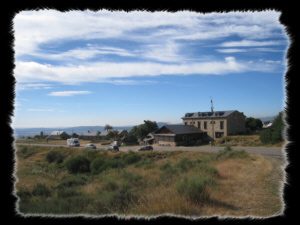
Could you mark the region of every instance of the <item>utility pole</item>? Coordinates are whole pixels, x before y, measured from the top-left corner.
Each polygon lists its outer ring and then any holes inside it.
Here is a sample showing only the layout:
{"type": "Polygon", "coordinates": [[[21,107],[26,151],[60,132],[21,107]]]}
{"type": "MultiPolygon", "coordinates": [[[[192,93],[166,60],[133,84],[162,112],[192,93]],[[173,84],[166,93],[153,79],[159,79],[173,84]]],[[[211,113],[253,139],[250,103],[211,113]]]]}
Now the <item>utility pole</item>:
{"type": "Polygon", "coordinates": [[[214,122],[213,118],[214,114],[213,116],[214,110],[213,112],[214,109],[212,97],[210,95],[211,101],[211,105],[212,119],[211,124],[212,122],[212,137],[214,142],[214,135],[215,137],[214,132],[214,122]]]}

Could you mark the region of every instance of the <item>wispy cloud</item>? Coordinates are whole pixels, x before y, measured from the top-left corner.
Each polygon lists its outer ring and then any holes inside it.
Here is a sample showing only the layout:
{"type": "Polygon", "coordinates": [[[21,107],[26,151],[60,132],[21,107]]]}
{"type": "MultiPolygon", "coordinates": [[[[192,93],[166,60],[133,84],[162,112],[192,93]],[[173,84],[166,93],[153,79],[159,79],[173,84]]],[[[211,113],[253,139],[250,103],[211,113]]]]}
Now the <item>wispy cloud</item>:
{"type": "MultiPolygon", "coordinates": [[[[36,83],[25,83],[27,84],[21,83],[23,84],[17,84],[18,91],[19,90],[35,90],[46,89],[50,89],[54,88],[52,86],[48,84],[36,83]]],[[[30,100],[22,99],[25,101],[29,101],[30,100]]]]}
{"type": "Polygon", "coordinates": [[[86,94],[90,94],[93,92],[87,91],[61,91],[57,92],[52,92],[47,95],[52,96],[70,96],[79,95],[86,94]]]}
{"type": "Polygon", "coordinates": [[[243,40],[241,41],[237,41],[225,42],[219,45],[222,47],[245,47],[262,46],[267,46],[282,45],[286,43],[282,41],[259,41],[247,40],[243,40]]]}
{"type": "Polygon", "coordinates": [[[55,110],[53,109],[28,109],[26,110],[31,111],[44,112],[52,112],[55,110]]]}
{"type": "MultiPolygon", "coordinates": [[[[227,57],[222,61],[214,61],[198,63],[169,64],[153,63],[91,63],[85,66],[54,66],[41,64],[34,62],[21,62],[17,63],[17,68],[15,71],[15,75],[18,80],[22,82],[26,82],[37,81],[44,82],[48,81],[65,83],[96,82],[107,82],[108,79],[117,78],[142,77],[147,76],[174,75],[188,75],[192,74],[205,75],[209,74],[216,75],[224,75],[229,73],[251,71],[266,71],[266,68],[254,67],[248,67],[247,63],[242,61],[238,61],[233,57],[227,57]],[[39,77],[35,75],[39,73],[39,77]]],[[[67,96],[77,94],[88,94],[91,92],[53,92],[52,96],[58,95],[67,96]]],[[[267,69],[271,72],[276,68],[270,68],[267,69]]]]}

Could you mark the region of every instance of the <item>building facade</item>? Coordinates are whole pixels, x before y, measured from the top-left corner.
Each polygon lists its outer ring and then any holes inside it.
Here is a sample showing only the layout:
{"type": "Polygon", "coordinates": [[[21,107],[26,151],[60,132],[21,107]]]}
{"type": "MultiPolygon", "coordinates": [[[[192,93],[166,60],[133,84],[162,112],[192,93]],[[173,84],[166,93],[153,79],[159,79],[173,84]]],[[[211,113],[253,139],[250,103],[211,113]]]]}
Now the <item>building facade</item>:
{"type": "Polygon", "coordinates": [[[186,113],[184,117],[182,117],[183,125],[192,125],[196,127],[202,131],[207,133],[207,135],[211,140],[215,140],[224,136],[245,133],[246,129],[246,118],[243,113],[236,110],[231,111],[201,112],[190,113],[186,113]]]}
{"type": "Polygon", "coordinates": [[[190,125],[183,126],[185,125],[165,125],[158,130],[153,134],[155,139],[155,142],[160,145],[165,146],[172,146],[189,145],[200,144],[204,143],[207,139],[207,134],[194,126],[190,125]]]}

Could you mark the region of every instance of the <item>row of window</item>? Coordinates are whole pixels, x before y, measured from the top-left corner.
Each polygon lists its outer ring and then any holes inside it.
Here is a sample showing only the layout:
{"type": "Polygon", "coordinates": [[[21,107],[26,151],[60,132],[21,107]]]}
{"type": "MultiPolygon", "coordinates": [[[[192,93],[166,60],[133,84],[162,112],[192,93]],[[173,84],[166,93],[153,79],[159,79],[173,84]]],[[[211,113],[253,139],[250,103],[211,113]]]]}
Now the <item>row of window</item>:
{"type": "MultiPolygon", "coordinates": [[[[223,130],[224,128],[224,121],[219,121],[220,123],[220,129],[223,130]]],[[[205,131],[207,128],[207,121],[204,121],[203,124],[204,125],[203,128],[205,131]]],[[[201,122],[198,121],[197,124],[197,126],[200,130],[201,128],[201,122]]],[[[194,120],[193,122],[190,122],[190,125],[195,125],[195,124],[194,120]]],[[[210,122],[211,125],[212,123],[213,122],[214,125],[216,123],[216,121],[211,121],[210,122]]],[[[188,125],[187,121],[186,123],[185,121],[185,125],[188,125]]]]}

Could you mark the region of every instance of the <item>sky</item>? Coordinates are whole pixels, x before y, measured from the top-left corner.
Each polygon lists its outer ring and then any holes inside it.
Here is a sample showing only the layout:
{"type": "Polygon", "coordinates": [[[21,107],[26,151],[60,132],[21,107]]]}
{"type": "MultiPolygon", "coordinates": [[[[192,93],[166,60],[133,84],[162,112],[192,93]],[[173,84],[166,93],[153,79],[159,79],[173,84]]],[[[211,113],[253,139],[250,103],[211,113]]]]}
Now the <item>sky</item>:
{"type": "Polygon", "coordinates": [[[151,12],[143,11],[75,11],[61,12],[54,10],[40,10],[36,11],[23,11],[15,15],[13,22],[15,61],[14,75],[16,80],[15,92],[15,107],[12,126],[16,128],[45,127],[100,126],[107,124],[114,126],[140,125],[145,120],[170,123],[181,123],[186,112],[205,112],[211,110],[211,98],[215,111],[236,110],[242,112],[248,117],[260,118],[277,115],[284,108],[285,94],[284,76],[286,71],[286,53],[289,43],[284,27],[279,21],[280,12],[272,11],[246,12],[210,13],[203,14],[191,11],[168,12],[164,11],[151,12]]]}

